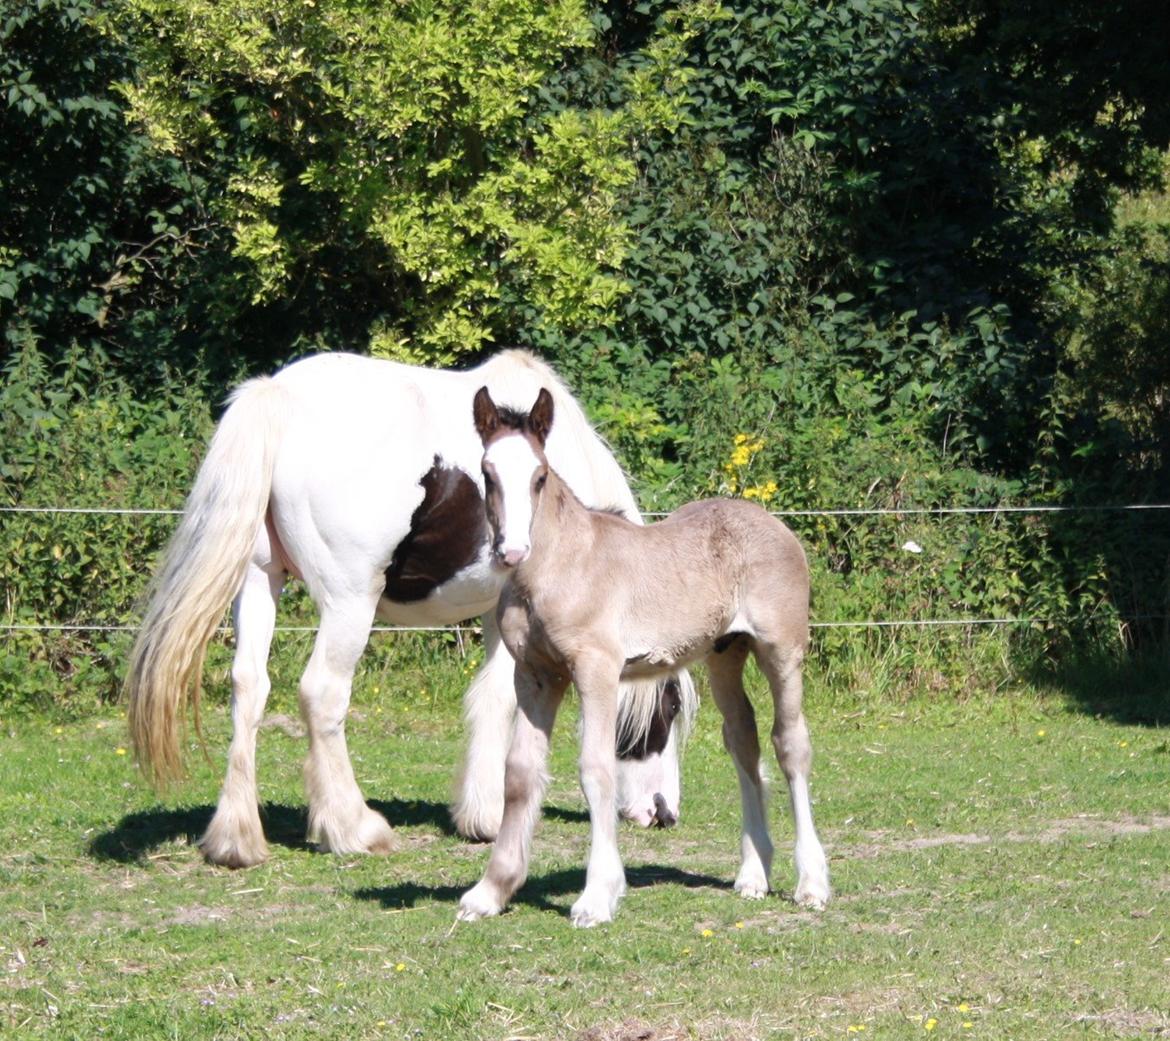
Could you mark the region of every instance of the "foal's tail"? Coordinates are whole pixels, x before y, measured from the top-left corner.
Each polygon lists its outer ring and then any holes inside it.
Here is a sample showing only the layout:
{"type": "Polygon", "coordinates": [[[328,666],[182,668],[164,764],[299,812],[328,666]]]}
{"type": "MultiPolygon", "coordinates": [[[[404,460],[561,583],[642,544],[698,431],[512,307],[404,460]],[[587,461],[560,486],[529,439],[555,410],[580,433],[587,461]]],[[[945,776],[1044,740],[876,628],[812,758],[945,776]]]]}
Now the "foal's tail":
{"type": "Polygon", "coordinates": [[[141,769],[156,786],[177,779],[182,773],[181,734],[185,703],[189,696],[198,731],[202,668],[207,644],[239,588],[268,505],[275,456],[287,415],[283,389],[268,377],[247,382],[235,392],[211,442],[185,506],[183,517],[169,544],[152,585],[141,629],[131,652],[124,687],[127,696],[130,736],[141,769]]]}

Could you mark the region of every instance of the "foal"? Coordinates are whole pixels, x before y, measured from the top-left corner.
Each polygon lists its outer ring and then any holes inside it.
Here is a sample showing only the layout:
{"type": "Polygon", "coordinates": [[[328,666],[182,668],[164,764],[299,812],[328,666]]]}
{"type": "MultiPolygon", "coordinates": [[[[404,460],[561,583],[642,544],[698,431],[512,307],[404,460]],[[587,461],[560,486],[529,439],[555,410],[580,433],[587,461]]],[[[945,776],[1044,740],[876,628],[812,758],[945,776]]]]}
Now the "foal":
{"type": "Polygon", "coordinates": [[[469,921],[499,913],[526,878],[531,837],[542,799],[549,737],[558,707],[570,681],[579,689],[582,718],[580,777],[590,810],[591,844],[584,891],[570,910],[574,926],[590,926],[611,920],[626,884],[617,845],[614,778],[616,698],[619,680],[663,675],[701,658],[708,663],[713,698],[724,718],[723,736],[739,775],[743,817],[740,867],[734,889],[746,897],[761,898],[768,892],[773,847],[767,832],[755,717],[741,677],[750,650],[772,689],[775,711],[772,742],[788,783],[795,825],[796,903],[820,909],[830,897],[826,859],[813,824],[808,791],[811,746],[802,708],[801,666],[808,639],[808,572],[803,550],[792,532],[760,507],[744,501],[712,500],[688,504],[657,524],[642,528],[610,513],[586,509],[548,464],[543,450],[553,422],[553,400],[543,388],[528,416],[497,408],[485,386],[474,397],[474,422],[484,446],[483,468],[494,558],[510,574],[497,608],[501,635],[516,661],[517,718],[506,765],[504,819],[483,879],[461,898],[458,918],[469,921]]]}

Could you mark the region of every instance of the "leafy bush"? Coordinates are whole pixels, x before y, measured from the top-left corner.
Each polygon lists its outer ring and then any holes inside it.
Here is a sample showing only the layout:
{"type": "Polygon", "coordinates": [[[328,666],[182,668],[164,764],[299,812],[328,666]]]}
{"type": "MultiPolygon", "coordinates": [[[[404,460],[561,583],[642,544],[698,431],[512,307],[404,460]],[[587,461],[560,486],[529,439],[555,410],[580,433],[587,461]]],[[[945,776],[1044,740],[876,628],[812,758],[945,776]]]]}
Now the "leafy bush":
{"type": "MultiPolygon", "coordinates": [[[[176,382],[158,387],[149,399],[143,399],[120,378],[104,375],[104,358],[73,349],[56,366],[29,339],[5,364],[0,392],[0,506],[24,508],[173,509],[181,505],[210,427],[209,409],[199,393],[176,382]]],[[[5,624],[12,626],[124,626],[136,616],[136,603],[149,577],[154,554],[164,544],[174,523],[173,516],[21,512],[4,512],[0,532],[0,580],[5,624]]],[[[0,679],[0,701],[64,702],[74,689],[93,696],[114,697],[128,638],[116,632],[33,630],[5,633],[4,674],[0,679]]]]}

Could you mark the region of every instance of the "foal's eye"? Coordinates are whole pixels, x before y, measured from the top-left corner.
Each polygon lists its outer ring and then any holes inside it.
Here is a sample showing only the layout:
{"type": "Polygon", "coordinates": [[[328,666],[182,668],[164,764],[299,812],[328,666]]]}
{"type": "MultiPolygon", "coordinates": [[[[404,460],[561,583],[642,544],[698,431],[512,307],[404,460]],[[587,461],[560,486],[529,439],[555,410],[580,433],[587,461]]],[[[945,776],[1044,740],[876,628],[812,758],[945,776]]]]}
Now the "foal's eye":
{"type": "Polygon", "coordinates": [[[535,483],[535,491],[540,492],[545,485],[548,476],[543,474],[538,477],[535,483]]]}

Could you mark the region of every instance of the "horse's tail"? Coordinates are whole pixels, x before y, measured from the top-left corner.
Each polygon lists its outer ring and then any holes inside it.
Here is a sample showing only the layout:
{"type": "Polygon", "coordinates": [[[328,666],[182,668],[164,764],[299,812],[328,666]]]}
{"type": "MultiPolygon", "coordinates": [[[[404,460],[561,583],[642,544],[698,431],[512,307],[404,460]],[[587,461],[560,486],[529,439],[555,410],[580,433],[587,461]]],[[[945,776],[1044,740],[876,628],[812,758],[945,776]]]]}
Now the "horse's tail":
{"type": "Polygon", "coordinates": [[[130,736],[141,769],[155,785],[164,785],[182,774],[181,738],[185,703],[189,698],[198,732],[202,669],[207,644],[242,583],[249,558],[267,510],[275,457],[287,413],[285,394],[280,385],[267,377],[247,382],[236,391],[212,439],[185,506],[183,517],[165,552],[160,568],[150,588],[143,623],[131,652],[124,687],[127,696],[130,736]]]}

